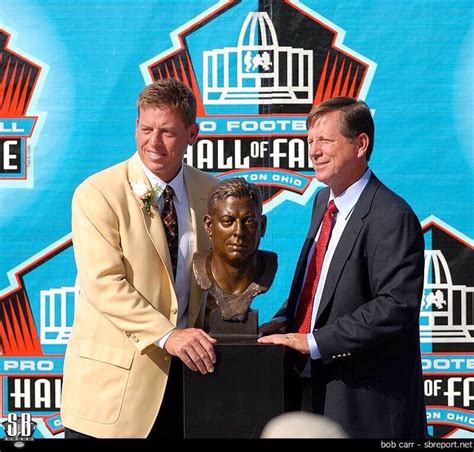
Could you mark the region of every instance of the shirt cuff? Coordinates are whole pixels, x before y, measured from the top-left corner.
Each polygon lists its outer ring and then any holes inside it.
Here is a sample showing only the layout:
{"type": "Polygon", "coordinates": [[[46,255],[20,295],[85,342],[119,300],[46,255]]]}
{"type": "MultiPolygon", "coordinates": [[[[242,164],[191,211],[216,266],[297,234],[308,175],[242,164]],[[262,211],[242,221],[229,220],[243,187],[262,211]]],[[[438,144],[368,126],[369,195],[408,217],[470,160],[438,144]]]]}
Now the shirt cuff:
{"type": "Polygon", "coordinates": [[[315,360],[321,358],[321,354],[319,351],[319,349],[314,336],[313,333],[307,333],[307,338],[309,346],[311,359],[315,360]]]}
{"type": "Polygon", "coordinates": [[[171,334],[174,330],[175,328],[172,329],[172,330],[167,333],[163,336],[157,341],[155,343],[159,348],[164,349],[166,342],[171,334]]]}

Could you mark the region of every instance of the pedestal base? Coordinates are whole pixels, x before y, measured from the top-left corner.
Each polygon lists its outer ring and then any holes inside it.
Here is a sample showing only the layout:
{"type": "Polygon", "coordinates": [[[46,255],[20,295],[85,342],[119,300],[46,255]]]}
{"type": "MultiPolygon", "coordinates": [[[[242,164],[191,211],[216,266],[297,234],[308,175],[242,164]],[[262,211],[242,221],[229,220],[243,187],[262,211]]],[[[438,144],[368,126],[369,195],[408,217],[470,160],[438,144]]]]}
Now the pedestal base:
{"type": "Polygon", "coordinates": [[[285,410],[285,393],[284,389],[285,369],[285,348],[282,346],[253,343],[220,343],[215,345],[217,360],[214,373],[205,375],[184,368],[184,438],[258,438],[263,428],[268,421],[285,410]]]}

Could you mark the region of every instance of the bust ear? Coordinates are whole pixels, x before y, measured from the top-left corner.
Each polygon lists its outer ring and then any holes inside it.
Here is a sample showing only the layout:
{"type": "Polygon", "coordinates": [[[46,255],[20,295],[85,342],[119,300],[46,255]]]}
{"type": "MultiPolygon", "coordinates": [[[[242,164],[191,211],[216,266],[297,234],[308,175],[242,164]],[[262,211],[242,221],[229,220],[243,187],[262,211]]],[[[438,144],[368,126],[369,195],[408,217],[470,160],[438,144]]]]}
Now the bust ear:
{"type": "Polygon", "coordinates": [[[210,215],[206,215],[204,218],[204,227],[210,239],[212,236],[212,224],[211,217],[210,215]]]}
{"type": "Polygon", "coordinates": [[[264,237],[266,230],[267,223],[267,219],[266,215],[262,215],[261,220],[261,237],[264,237]]]}

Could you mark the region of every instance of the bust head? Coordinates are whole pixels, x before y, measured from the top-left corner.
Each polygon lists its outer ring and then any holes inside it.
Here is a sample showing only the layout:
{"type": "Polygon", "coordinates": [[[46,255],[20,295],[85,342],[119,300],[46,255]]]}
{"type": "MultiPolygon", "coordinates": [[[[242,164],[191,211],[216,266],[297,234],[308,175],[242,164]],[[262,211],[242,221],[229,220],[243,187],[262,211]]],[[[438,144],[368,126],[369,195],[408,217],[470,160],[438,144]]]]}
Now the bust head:
{"type": "Polygon", "coordinates": [[[226,265],[233,267],[243,267],[252,264],[255,259],[261,239],[264,235],[266,227],[266,218],[262,213],[262,200],[260,191],[256,185],[249,183],[242,178],[233,178],[222,181],[215,186],[208,199],[208,213],[205,217],[204,222],[205,228],[212,242],[213,256],[217,264],[226,265]]]}
{"type": "Polygon", "coordinates": [[[262,198],[259,188],[241,178],[231,178],[218,183],[211,192],[208,199],[208,213],[204,219],[204,225],[212,244],[211,251],[201,251],[194,254],[193,269],[198,285],[207,292],[203,321],[204,329],[216,338],[221,336],[228,340],[239,340],[244,337],[256,338],[258,331],[258,313],[249,308],[254,297],[267,291],[273,282],[277,267],[277,257],[275,253],[259,250],[260,239],[264,235],[266,227],[266,218],[262,212],[262,198]]]}

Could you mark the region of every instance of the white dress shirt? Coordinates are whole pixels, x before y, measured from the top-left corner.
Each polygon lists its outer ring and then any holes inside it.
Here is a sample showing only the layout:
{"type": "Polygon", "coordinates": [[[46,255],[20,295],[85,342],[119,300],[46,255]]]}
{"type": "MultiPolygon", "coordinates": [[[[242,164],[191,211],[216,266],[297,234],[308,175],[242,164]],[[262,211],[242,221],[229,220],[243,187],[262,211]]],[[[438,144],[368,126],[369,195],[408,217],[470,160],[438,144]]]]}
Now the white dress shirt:
{"type": "MultiPolygon", "coordinates": [[[[310,355],[312,359],[319,359],[321,356],[315,339],[312,333],[326,280],[328,272],[334,253],[354,208],[369,180],[372,173],[368,168],[365,173],[353,184],[335,198],[331,189],[328,203],[333,199],[338,211],[333,218],[333,227],[329,243],[324,258],[318,284],[313,303],[310,333],[307,335],[310,351],[310,355]]],[[[321,224],[316,235],[315,239],[308,256],[308,262],[303,281],[305,280],[311,258],[314,252],[321,229],[321,224]]],[[[302,375],[309,376],[309,366],[307,365],[302,375]]]]}
{"type": "MultiPolygon", "coordinates": [[[[176,210],[178,222],[178,254],[177,267],[174,287],[176,292],[178,303],[178,313],[177,328],[187,328],[187,323],[188,301],[189,299],[192,261],[195,237],[194,237],[189,202],[184,181],[182,165],[178,173],[173,180],[168,183],[163,181],[153,173],[142,163],[143,169],[151,185],[154,187],[158,186],[160,194],[157,201],[160,212],[162,211],[164,203],[163,194],[166,185],[170,185],[174,191],[173,202],[176,210]]],[[[164,348],[165,343],[172,331],[170,331],[156,342],[159,347],[164,348]]]]}

